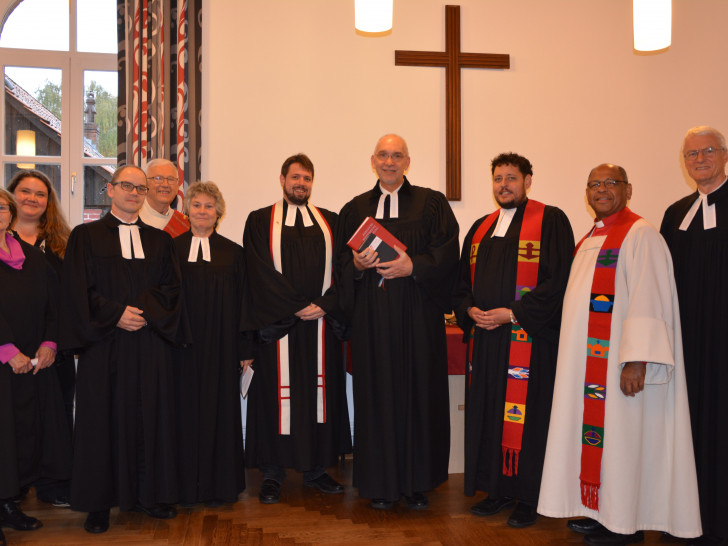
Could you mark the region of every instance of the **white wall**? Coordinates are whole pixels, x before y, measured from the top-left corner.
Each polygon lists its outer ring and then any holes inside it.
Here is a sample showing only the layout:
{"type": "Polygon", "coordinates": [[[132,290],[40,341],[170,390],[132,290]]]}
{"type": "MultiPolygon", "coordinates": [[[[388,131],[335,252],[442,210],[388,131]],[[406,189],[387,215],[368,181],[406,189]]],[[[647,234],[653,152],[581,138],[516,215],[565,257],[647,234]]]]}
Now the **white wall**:
{"type": "MultiPolygon", "coordinates": [[[[724,0],[674,0],[673,44],[665,53],[638,55],[632,49],[632,2],[624,0],[461,0],[461,48],[467,52],[510,53],[511,70],[463,70],[463,201],[452,204],[464,234],[475,219],[494,209],[489,184],[489,161],[496,153],[512,150],[530,158],[535,169],[532,197],[563,208],[580,237],[591,223],[583,195],[588,170],[600,162],[613,162],[625,166],[635,189],[631,208],[657,225],[667,205],[691,191],[681,166],[679,148],[687,128],[706,123],[728,132],[725,62],[727,46],[722,34],[728,19],[728,3],[724,0]]],[[[368,162],[377,137],[387,132],[398,132],[408,140],[412,161],[409,177],[413,183],[445,190],[444,68],[394,67],[394,49],[444,50],[445,2],[438,0],[395,0],[394,29],[390,36],[373,38],[354,33],[354,0],[207,0],[204,24],[203,93],[203,178],[218,181],[228,202],[228,213],[220,232],[240,242],[247,213],[281,198],[277,175],[285,156],[301,151],[310,155],[316,167],[314,203],[335,210],[376,182],[368,162]]]]}

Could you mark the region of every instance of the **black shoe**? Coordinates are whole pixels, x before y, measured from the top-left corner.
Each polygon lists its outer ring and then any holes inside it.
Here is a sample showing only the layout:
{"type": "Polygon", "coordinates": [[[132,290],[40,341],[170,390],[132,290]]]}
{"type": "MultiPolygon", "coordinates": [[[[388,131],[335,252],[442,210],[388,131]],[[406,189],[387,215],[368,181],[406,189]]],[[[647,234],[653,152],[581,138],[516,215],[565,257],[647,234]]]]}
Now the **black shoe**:
{"type": "Polygon", "coordinates": [[[500,497],[494,498],[488,497],[471,507],[471,513],[478,516],[488,516],[496,514],[505,508],[513,506],[516,502],[516,500],[510,497],[500,497]]]}
{"type": "Polygon", "coordinates": [[[280,494],[281,484],[271,479],[265,479],[262,484],[259,494],[259,499],[262,504],[272,504],[280,502],[280,494]]]}
{"type": "Polygon", "coordinates": [[[522,502],[519,502],[507,521],[508,525],[515,528],[520,528],[527,527],[536,523],[538,516],[536,506],[526,504],[522,502]]]}
{"type": "Polygon", "coordinates": [[[567,521],[567,527],[575,532],[587,535],[595,532],[605,528],[600,523],[593,519],[589,518],[581,518],[577,519],[571,519],[567,521]]]}
{"type": "Polygon", "coordinates": [[[15,502],[11,500],[0,503],[0,527],[8,527],[20,531],[30,531],[40,529],[43,525],[38,519],[26,515],[20,510],[15,502]]]}
{"type": "Polygon", "coordinates": [[[315,479],[304,483],[305,486],[313,488],[327,494],[340,494],[344,492],[344,486],[332,478],[326,473],[325,473],[315,479]]]}
{"type": "Polygon", "coordinates": [[[638,531],[632,534],[621,534],[612,532],[605,528],[603,528],[584,537],[584,542],[592,546],[601,546],[605,545],[614,546],[621,546],[644,541],[644,531],[638,531]]]}
{"type": "Polygon", "coordinates": [[[141,512],[155,519],[174,519],[177,515],[177,510],[172,506],[164,504],[158,504],[152,507],[146,507],[139,504],[132,509],[136,512],[141,512]]]}
{"type": "Polygon", "coordinates": [[[89,512],[84,524],[84,528],[88,533],[97,534],[103,533],[107,531],[109,527],[109,510],[105,510],[101,511],[89,512]]]}
{"type": "Polygon", "coordinates": [[[423,510],[429,508],[429,503],[427,497],[423,493],[419,492],[415,492],[412,496],[404,496],[408,507],[413,510],[423,510]]]}
{"type": "Polygon", "coordinates": [[[224,505],[225,503],[224,501],[215,499],[214,500],[210,500],[205,502],[204,504],[206,508],[217,508],[224,505]]]}
{"type": "Polygon", "coordinates": [[[0,530],[0,546],[6,546],[7,544],[5,537],[1,529],[0,530]]]}
{"type": "Polygon", "coordinates": [[[394,502],[379,498],[374,498],[376,499],[371,499],[370,504],[369,504],[371,508],[382,510],[388,510],[393,507],[394,502]]]}

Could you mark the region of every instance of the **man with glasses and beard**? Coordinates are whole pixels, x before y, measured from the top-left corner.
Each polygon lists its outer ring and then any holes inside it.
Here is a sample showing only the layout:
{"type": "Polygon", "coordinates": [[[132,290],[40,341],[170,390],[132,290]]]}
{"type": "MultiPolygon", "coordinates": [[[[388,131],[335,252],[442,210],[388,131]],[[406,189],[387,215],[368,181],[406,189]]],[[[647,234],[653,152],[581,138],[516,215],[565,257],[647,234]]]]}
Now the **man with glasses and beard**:
{"type": "Polygon", "coordinates": [[[164,519],[176,517],[176,510],[170,505],[177,502],[176,444],[174,434],[174,391],[170,344],[177,340],[180,311],[180,272],[172,239],[168,234],[144,224],[138,217],[147,189],[145,173],[135,165],[118,168],[106,188],[112,203],[110,212],[98,221],[77,226],[69,237],[62,274],[60,337],[62,348],[75,350],[79,354],[76,394],[76,418],[74,434],[74,458],[71,487],[71,509],[89,513],[84,526],[89,533],[103,533],[109,528],[109,508],[140,511],[152,517],[164,519]]]}
{"type": "Polygon", "coordinates": [[[304,153],[287,158],[281,167],[280,182],[284,197],[275,204],[250,213],[244,229],[244,248],[252,303],[244,311],[245,329],[258,330],[260,337],[259,353],[253,365],[255,374],[249,389],[247,413],[246,466],[261,469],[264,478],[258,498],[262,504],[279,503],[281,486],[286,476],[285,467],[303,473],[303,484],[327,494],[341,494],[345,489],[326,472],[326,468],[335,465],[338,455],[352,451],[346,396],[341,337],[343,333],[340,313],[332,286],[332,238],[337,220],[337,214],[313,205],[310,200],[314,177],[314,165],[304,153]]]}
{"type": "Polygon", "coordinates": [[[489,495],[470,509],[477,516],[489,516],[516,505],[507,523],[514,527],[525,527],[535,523],[555,374],[562,301],[567,281],[574,244],[573,232],[566,216],[560,209],[527,198],[532,182],[533,169],[529,159],[513,153],[505,153],[493,158],[491,165],[493,196],[500,208],[475,222],[465,239],[460,264],[460,282],[454,300],[459,325],[470,339],[465,422],[465,494],[471,495],[480,490],[489,495]]]}

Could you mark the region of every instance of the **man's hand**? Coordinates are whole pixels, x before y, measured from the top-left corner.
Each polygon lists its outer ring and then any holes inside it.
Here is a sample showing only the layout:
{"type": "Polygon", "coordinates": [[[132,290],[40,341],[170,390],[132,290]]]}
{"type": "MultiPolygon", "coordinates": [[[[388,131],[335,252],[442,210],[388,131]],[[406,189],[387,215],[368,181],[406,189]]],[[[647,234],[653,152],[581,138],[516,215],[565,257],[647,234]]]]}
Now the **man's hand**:
{"type": "Polygon", "coordinates": [[[45,346],[41,346],[36,353],[35,356],[38,360],[33,373],[35,376],[39,371],[52,365],[55,360],[56,352],[52,349],[45,346]]]}
{"type": "Polygon", "coordinates": [[[253,359],[246,359],[248,360],[244,360],[240,361],[240,365],[242,369],[242,370],[243,375],[252,364],[253,363],[253,359]]]}
{"type": "Polygon", "coordinates": [[[395,249],[399,255],[396,259],[389,262],[381,263],[377,264],[377,272],[385,279],[391,279],[411,276],[413,269],[413,264],[409,256],[402,250],[396,247],[395,249]]]}
{"type": "Polygon", "coordinates": [[[620,378],[620,387],[624,395],[627,396],[633,397],[638,393],[644,390],[645,377],[646,373],[646,362],[627,362],[623,367],[620,378]]]}
{"type": "Polygon", "coordinates": [[[472,307],[468,310],[468,314],[478,327],[487,330],[492,330],[504,324],[510,323],[510,310],[507,308],[499,308],[483,311],[476,307],[472,307]]]}
{"type": "Polygon", "coordinates": [[[23,354],[20,352],[7,362],[12,367],[14,374],[21,374],[30,372],[33,368],[32,363],[30,358],[23,354]]]}
{"type": "Polygon", "coordinates": [[[312,303],[294,314],[302,320],[316,320],[324,316],[326,312],[318,306],[312,303]]]}
{"type": "Polygon", "coordinates": [[[358,271],[363,271],[375,267],[379,264],[379,260],[378,253],[373,248],[369,247],[360,253],[354,250],[352,250],[354,265],[358,271]]]}
{"type": "Polygon", "coordinates": [[[145,319],[142,316],[143,312],[142,310],[128,305],[117,324],[118,327],[131,332],[139,330],[147,324],[145,319]]]}

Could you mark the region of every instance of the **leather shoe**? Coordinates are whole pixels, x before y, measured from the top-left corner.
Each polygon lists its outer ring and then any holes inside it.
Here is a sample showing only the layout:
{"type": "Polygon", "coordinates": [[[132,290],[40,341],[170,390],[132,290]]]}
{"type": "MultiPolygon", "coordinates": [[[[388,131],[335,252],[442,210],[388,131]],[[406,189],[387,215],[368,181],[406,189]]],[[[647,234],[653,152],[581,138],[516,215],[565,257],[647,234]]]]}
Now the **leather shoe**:
{"type": "Polygon", "coordinates": [[[371,499],[370,504],[369,504],[371,508],[382,510],[388,510],[393,507],[394,502],[379,498],[374,498],[376,499],[371,499]]]}
{"type": "Polygon", "coordinates": [[[304,483],[304,485],[318,490],[327,494],[340,494],[344,492],[344,486],[332,478],[326,473],[325,473],[315,479],[304,483]]]}
{"type": "Polygon", "coordinates": [[[538,516],[536,506],[526,504],[522,502],[519,502],[507,521],[508,525],[515,528],[520,528],[527,527],[536,523],[538,516]]]}
{"type": "Polygon", "coordinates": [[[499,497],[493,498],[489,497],[472,506],[470,510],[472,514],[479,516],[488,516],[496,514],[505,508],[512,506],[516,503],[516,500],[510,497],[499,497]]]}
{"type": "Polygon", "coordinates": [[[97,534],[103,533],[107,531],[109,527],[109,510],[103,510],[101,511],[89,512],[84,524],[84,528],[88,533],[97,534]]]}
{"type": "Polygon", "coordinates": [[[5,537],[1,529],[0,530],[0,546],[6,546],[7,544],[5,537]]]}
{"type": "Polygon", "coordinates": [[[11,500],[0,503],[0,527],[8,527],[20,531],[30,531],[40,529],[43,525],[38,519],[26,515],[20,510],[15,502],[11,500]]]}
{"type": "Polygon", "coordinates": [[[632,534],[621,534],[612,532],[605,528],[603,528],[584,537],[584,542],[592,546],[602,546],[606,545],[613,546],[621,546],[644,541],[644,531],[638,531],[632,534]]]}
{"type": "Polygon", "coordinates": [[[427,497],[423,493],[419,492],[415,492],[412,496],[404,496],[408,507],[413,510],[423,510],[429,508],[429,503],[427,497]]]}
{"type": "Polygon", "coordinates": [[[587,535],[595,532],[600,530],[604,528],[599,522],[591,518],[580,518],[578,519],[571,519],[567,521],[567,527],[575,532],[587,535]]]}
{"type": "Polygon", "coordinates": [[[141,512],[153,518],[160,519],[174,519],[177,515],[177,510],[172,506],[164,504],[158,504],[152,507],[147,507],[140,505],[136,505],[132,511],[141,512]]]}
{"type": "Polygon", "coordinates": [[[280,502],[280,494],[281,484],[271,479],[265,479],[262,484],[259,494],[259,501],[264,504],[272,504],[280,502]]]}

